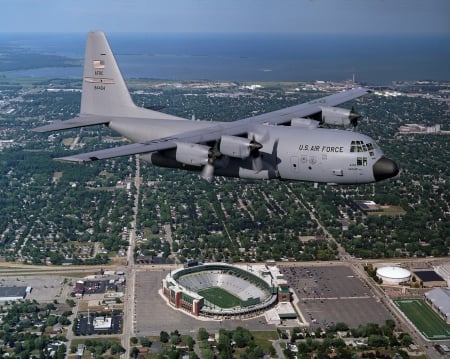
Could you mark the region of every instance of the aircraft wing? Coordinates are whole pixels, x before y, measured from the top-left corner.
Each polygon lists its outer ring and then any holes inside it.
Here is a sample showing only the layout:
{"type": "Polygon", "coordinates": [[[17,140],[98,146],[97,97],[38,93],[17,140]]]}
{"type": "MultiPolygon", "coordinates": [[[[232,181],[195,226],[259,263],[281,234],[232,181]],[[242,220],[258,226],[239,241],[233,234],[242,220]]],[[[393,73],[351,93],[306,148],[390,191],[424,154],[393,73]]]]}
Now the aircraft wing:
{"type": "Polygon", "coordinates": [[[203,129],[184,132],[178,135],[167,137],[157,139],[142,143],[135,143],[86,153],[82,153],[70,156],[59,158],[57,160],[72,162],[88,162],[98,160],[153,152],[166,150],[176,148],[177,143],[203,143],[218,140],[223,135],[238,135],[247,133],[252,127],[247,125],[238,125],[239,120],[235,122],[222,123],[203,129]]]}
{"type": "MultiPolygon", "coordinates": [[[[177,143],[204,143],[219,140],[221,136],[225,135],[236,136],[245,135],[252,131],[255,125],[267,124],[272,125],[281,125],[289,122],[294,118],[306,117],[320,112],[322,106],[334,106],[344,103],[362,96],[372,91],[366,88],[358,88],[342,92],[294,106],[255,116],[232,122],[218,122],[215,126],[214,121],[210,127],[196,130],[183,132],[173,136],[157,139],[146,142],[127,145],[86,153],[78,154],[66,157],[58,158],[58,160],[73,162],[86,162],[98,160],[166,150],[176,148],[177,143]]],[[[61,126],[55,129],[72,127],[61,127],[68,120],[61,123],[52,124],[44,126],[45,130],[56,130],[51,126],[61,126]]]]}
{"type": "Polygon", "coordinates": [[[247,121],[261,124],[266,123],[276,125],[284,124],[289,122],[294,118],[300,118],[310,116],[321,111],[321,107],[327,106],[332,107],[352,100],[358,98],[371,92],[372,90],[360,87],[357,88],[337,93],[294,106],[263,114],[248,118],[236,122],[247,121]]]}
{"type": "Polygon", "coordinates": [[[161,142],[161,138],[156,141],[153,141],[147,144],[139,143],[135,143],[127,145],[110,148],[102,150],[85,153],[82,153],[71,156],[56,158],[56,160],[71,162],[89,162],[97,160],[106,159],[137,154],[159,151],[176,147],[175,143],[169,140],[161,142]]]}

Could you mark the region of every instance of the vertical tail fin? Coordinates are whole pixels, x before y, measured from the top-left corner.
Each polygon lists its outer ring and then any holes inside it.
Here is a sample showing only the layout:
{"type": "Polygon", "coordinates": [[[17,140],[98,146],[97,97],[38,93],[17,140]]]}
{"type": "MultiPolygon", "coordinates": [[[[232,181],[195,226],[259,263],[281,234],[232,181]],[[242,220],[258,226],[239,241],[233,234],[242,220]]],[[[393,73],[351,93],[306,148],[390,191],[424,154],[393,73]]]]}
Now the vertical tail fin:
{"type": "Polygon", "coordinates": [[[118,117],[128,117],[168,119],[174,119],[177,117],[166,114],[138,107],[133,102],[127,87],[105,34],[100,31],[92,31],[88,34],[86,46],[83,79],[80,115],[92,115],[118,117]]]}
{"type": "Polygon", "coordinates": [[[83,114],[106,115],[121,116],[129,113],[135,106],[131,98],[117,63],[104,33],[99,31],[93,31],[88,34],[86,46],[83,79],[81,106],[80,113],[83,114]]]}

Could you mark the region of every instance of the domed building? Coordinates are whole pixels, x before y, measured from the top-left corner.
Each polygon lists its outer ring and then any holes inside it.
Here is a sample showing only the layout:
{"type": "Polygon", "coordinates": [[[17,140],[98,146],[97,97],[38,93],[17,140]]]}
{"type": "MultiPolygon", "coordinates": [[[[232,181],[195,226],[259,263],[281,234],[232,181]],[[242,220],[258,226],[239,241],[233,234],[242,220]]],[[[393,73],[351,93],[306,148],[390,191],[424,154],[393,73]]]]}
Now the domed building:
{"type": "Polygon", "coordinates": [[[407,269],[395,266],[387,266],[385,267],[381,267],[377,269],[376,273],[377,277],[381,279],[384,284],[399,284],[407,282],[411,279],[411,272],[407,269]]]}

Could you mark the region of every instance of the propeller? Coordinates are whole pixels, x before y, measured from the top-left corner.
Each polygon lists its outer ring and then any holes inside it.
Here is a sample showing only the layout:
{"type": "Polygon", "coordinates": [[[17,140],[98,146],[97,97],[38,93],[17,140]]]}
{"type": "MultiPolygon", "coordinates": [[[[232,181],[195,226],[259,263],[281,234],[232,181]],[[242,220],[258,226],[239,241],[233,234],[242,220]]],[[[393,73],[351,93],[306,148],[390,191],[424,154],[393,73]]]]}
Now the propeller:
{"type": "Polygon", "coordinates": [[[203,167],[200,176],[203,179],[209,182],[211,182],[214,177],[214,164],[215,160],[221,156],[221,154],[217,147],[217,142],[215,146],[215,147],[210,148],[208,152],[208,157],[207,162],[203,167]]]}
{"type": "Polygon", "coordinates": [[[353,105],[350,111],[349,116],[350,122],[353,127],[353,131],[354,129],[355,131],[358,124],[358,120],[361,118],[361,114],[360,114],[354,110],[354,109],[353,105]]]}
{"type": "Polygon", "coordinates": [[[214,164],[212,163],[208,160],[208,163],[205,165],[204,166],[201,172],[200,177],[204,180],[208,182],[211,182],[214,177],[214,164]]]}
{"type": "Polygon", "coordinates": [[[260,149],[264,146],[260,143],[255,140],[255,136],[254,134],[250,143],[250,155],[252,162],[252,168],[253,170],[258,172],[262,170],[263,168],[263,161],[260,153],[260,149]]]}

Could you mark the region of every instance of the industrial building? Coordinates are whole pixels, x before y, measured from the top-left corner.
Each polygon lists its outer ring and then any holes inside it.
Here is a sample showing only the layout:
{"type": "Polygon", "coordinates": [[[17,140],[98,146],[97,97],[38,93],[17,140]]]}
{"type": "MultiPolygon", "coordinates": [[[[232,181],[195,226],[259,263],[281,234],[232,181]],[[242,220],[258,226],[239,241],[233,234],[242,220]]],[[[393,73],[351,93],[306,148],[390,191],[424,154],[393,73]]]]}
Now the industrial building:
{"type": "Polygon", "coordinates": [[[425,287],[431,288],[434,287],[445,287],[446,285],[446,281],[438,274],[433,270],[417,270],[415,271],[414,272],[414,276],[420,281],[424,288],[425,287]]]}
{"type": "Polygon", "coordinates": [[[21,286],[19,287],[0,287],[0,302],[11,301],[20,300],[25,299],[26,295],[30,293],[31,293],[32,288],[30,287],[21,286]]]}
{"type": "Polygon", "coordinates": [[[355,202],[361,211],[362,210],[365,214],[372,212],[377,212],[381,211],[381,207],[376,203],[374,201],[368,200],[357,200],[359,201],[355,201],[355,202]]]}
{"type": "Polygon", "coordinates": [[[438,314],[445,320],[447,324],[450,324],[450,290],[443,288],[435,288],[425,293],[425,299],[438,314]]]}

